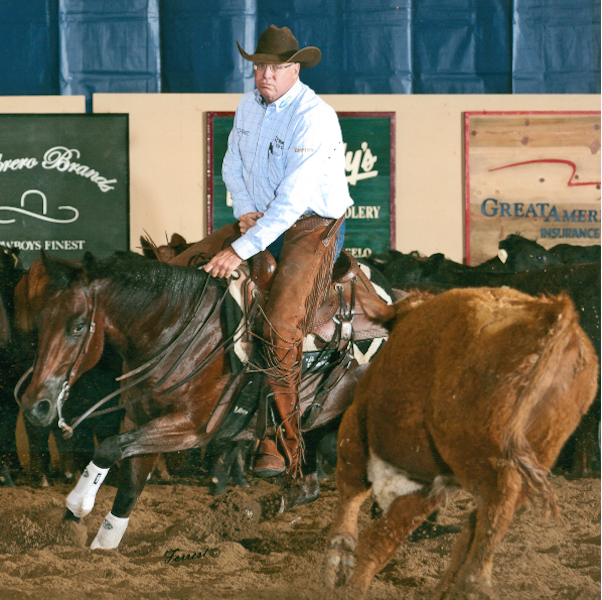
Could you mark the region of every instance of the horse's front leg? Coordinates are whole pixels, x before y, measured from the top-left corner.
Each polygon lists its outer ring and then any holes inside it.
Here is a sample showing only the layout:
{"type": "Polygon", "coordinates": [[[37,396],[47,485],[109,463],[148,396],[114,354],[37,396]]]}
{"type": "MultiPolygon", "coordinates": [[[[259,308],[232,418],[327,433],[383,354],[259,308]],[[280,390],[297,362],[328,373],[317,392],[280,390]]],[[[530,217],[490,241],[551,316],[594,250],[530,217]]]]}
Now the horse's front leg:
{"type": "Polygon", "coordinates": [[[158,457],[158,453],[132,457],[124,460],[121,466],[121,478],[118,490],[111,510],[104,519],[103,523],[91,545],[91,549],[116,549],[119,545],[129,522],[129,517],[143,490],[158,457]]]}
{"type": "MultiPolygon", "coordinates": [[[[97,492],[114,463],[109,464],[101,457],[96,448],[92,460],[84,470],[77,484],[67,497],[67,512],[65,516],[65,520],[73,520],[79,522],[80,518],[87,516],[93,509],[97,492]]],[[[128,417],[124,417],[124,429],[126,432],[134,429],[135,425],[128,417]]],[[[124,483],[125,479],[123,477],[120,487],[129,485],[124,483]]]]}
{"type": "Polygon", "coordinates": [[[107,516],[93,544],[92,548],[116,548],[125,531],[130,514],[145,485],[158,453],[185,450],[197,445],[201,445],[206,434],[199,431],[199,427],[187,414],[175,413],[154,420],[139,428],[127,431],[104,441],[96,449],[92,460],[67,500],[67,507],[77,518],[85,516],[92,510],[98,489],[112,466],[121,460],[127,459],[124,464],[124,473],[114,503],[112,511],[107,516]],[[114,532],[109,536],[103,535],[103,529],[114,532]]]}

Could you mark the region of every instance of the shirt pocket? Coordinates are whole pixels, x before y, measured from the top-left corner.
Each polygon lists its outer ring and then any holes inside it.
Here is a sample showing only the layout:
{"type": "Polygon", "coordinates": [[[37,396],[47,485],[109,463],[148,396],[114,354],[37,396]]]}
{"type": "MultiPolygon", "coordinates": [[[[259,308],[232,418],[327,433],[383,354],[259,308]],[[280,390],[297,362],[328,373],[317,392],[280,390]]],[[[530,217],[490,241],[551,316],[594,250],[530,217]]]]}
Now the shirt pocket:
{"type": "Polygon", "coordinates": [[[268,179],[272,187],[276,188],[280,183],[284,177],[285,158],[283,149],[275,148],[268,155],[268,179]]]}

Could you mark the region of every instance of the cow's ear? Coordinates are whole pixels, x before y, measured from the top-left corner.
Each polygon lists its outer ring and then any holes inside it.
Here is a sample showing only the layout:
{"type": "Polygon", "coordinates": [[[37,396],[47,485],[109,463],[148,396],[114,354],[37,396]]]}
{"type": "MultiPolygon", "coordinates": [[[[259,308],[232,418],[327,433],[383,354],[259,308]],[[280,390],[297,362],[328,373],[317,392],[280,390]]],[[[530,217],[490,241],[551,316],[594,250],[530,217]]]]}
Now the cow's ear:
{"type": "Polygon", "coordinates": [[[389,330],[393,323],[396,315],[395,306],[388,304],[383,300],[373,293],[364,288],[361,284],[356,287],[356,296],[364,312],[364,314],[369,320],[382,325],[389,330]]]}
{"type": "Polygon", "coordinates": [[[424,276],[431,276],[434,274],[439,274],[440,270],[445,263],[445,258],[444,254],[440,253],[436,253],[428,257],[424,264],[423,273],[424,276]]]}

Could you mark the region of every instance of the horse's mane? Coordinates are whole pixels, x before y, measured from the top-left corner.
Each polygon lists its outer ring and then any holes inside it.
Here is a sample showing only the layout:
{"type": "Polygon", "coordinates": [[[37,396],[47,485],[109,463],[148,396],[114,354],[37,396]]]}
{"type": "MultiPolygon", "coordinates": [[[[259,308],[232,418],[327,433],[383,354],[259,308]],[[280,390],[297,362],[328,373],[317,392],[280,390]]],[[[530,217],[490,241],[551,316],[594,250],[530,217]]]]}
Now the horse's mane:
{"type": "Polygon", "coordinates": [[[158,305],[162,307],[163,315],[169,317],[173,312],[184,313],[193,306],[204,286],[218,286],[223,288],[224,282],[211,277],[201,269],[171,265],[145,258],[138,255],[117,254],[108,258],[95,261],[89,273],[91,279],[103,280],[105,284],[104,288],[107,300],[120,306],[120,312],[127,313],[140,317],[155,311],[158,305]]]}

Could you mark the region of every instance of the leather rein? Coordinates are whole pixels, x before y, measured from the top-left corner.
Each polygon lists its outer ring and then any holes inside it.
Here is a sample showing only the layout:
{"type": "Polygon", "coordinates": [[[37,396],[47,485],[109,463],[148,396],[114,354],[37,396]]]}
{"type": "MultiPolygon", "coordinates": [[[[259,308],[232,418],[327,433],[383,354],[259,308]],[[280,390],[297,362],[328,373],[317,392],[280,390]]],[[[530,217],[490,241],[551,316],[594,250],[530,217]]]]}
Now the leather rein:
{"type": "MultiPolygon", "coordinates": [[[[163,362],[175,344],[192,326],[205,297],[210,277],[207,277],[189,317],[181,329],[163,349],[142,365],[116,378],[116,381],[123,381],[145,371],[142,375],[136,378],[104,397],[76,419],[71,425],[67,424],[62,415],[62,409],[83,360],[89,349],[92,338],[96,330],[96,321],[97,303],[96,292],[92,296],[90,318],[88,322],[88,330],[66,379],[63,383],[57,401],[58,425],[63,431],[63,435],[67,439],[73,435],[73,430],[83,421],[90,416],[95,417],[119,410],[125,409],[150,396],[160,387],[184,360],[193,343],[222,304],[228,292],[227,285],[222,295],[215,300],[207,316],[194,332],[189,342],[167,371],[150,390],[120,405],[101,410],[97,410],[110,400],[149,378],[163,362]]],[[[210,352],[200,364],[180,381],[158,393],[164,395],[172,392],[189,381],[216,359],[220,351],[227,351],[236,341],[237,330],[232,335],[228,336],[210,352]]],[[[14,391],[14,396],[19,407],[23,408],[19,395],[20,388],[32,372],[36,361],[19,380],[14,391]]]]}

